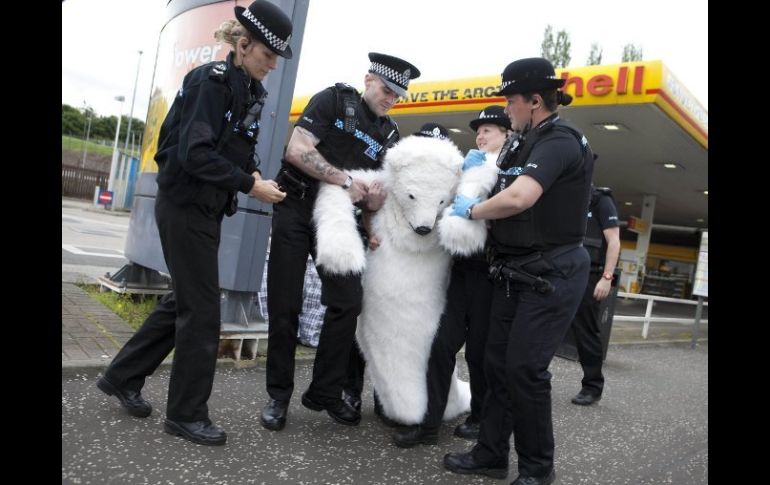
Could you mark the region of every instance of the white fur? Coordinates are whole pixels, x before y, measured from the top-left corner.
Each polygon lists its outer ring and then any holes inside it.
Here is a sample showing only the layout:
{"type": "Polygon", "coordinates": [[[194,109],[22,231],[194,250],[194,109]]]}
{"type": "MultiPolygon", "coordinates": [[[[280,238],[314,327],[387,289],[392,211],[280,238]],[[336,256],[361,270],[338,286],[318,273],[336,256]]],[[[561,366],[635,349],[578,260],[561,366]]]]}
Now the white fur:
{"type": "MultiPolygon", "coordinates": [[[[469,220],[461,217],[450,216],[453,206],[446,208],[438,227],[439,231],[440,244],[454,255],[468,256],[480,251],[484,248],[487,233],[486,220],[469,220]]],[[[486,200],[488,194],[496,183],[498,170],[495,154],[486,154],[485,162],[481,165],[464,171],[457,189],[457,193],[470,197],[486,200]]]]}
{"type": "MultiPolygon", "coordinates": [[[[334,274],[360,274],[366,266],[365,250],[361,237],[356,228],[356,223],[354,215],[354,206],[347,191],[338,185],[321,183],[313,213],[313,220],[316,227],[317,246],[316,265],[334,274]]],[[[353,177],[369,183],[374,180],[379,172],[359,170],[349,172],[353,177]]]]}
{"type": "MultiPolygon", "coordinates": [[[[339,273],[351,272],[360,267],[367,267],[363,277],[363,305],[356,336],[367,363],[367,372],[373,383],[386,415],[405,424],[415,424],[421,421],[427,407],[426,375],[428,359],[444,305],[448,283],[451,256],[439,245],[437,226],[443,211],[452,201],[461,172],[463,157],[455,145],[448,141],[412,136],[402,140],[387,152],[380,177],[387,192],[385,203],[372,219],[372,228],[380,243],[379,248],[366,254],[365,266],[351,259],[352,253],[345,249],[346,256],[327,259],[327,272],[331,266],[330,260],[334,259],[334,270],[339,273]],[[414,230],[420,227],[431,228],[430,233],[421,236],[414,230]]],[[[321,189],[313,216],[318,225],[318,255],[323,251],[341,251],[341,247],[321,248],[332,239],[326,232],[350,231],[349,221],[343,224],[339,218],[353,215],[351,210],[334,217],[316,213],[339,210],[331,204],[343,201],[321,201],[329,192],[321,189]],[[328,220],[335,223],[334,229],[323,227],[328,220]]],[[[457,379],[455,368],[444,419],[450,419],[470,410],[470,391],[468,383],[457,379]]],[[[354,237],[335,234],[341,240],[354,237]]]]}

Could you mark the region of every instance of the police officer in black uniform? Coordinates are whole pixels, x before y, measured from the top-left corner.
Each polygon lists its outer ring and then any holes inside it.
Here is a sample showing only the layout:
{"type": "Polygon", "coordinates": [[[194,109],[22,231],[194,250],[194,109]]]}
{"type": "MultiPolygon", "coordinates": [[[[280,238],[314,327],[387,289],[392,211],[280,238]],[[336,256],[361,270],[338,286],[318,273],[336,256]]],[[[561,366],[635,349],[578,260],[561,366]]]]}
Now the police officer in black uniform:
{"type": "MultiPolygon", "coordinates": [[[[285,426],[287,408],[294,389],[295,350],[297,341],[298,316],[301,311],[303,282],[307,256],[315,253],[315,232],[311,216],[320,181],[339,185],[348,191],[352,201],[365,210],[378,210],[384,202],[384,192],[379,181],[369,185],[348,175],[347,170],[380,168],[386,150],[399,139],[398,127],[386,114],[406,92],[410,80],[419,76],[420,72],[415,66],[399,58],[379,53],[369,53],[371,66],[365,77],[365,90],[361,96],[349,85],[339,83],[314,95],[296,123],[277,180],[287,191],[287,198],[274,206],[268,277],[269,328],[266,384],[270,398],[261,413],[261,423],[266,429],[279,430],[285,426]]],[[[349,359],[359,360],[356,351],[352,352],[357,320],[361,309],[362,289],[360,275],[331,275],[320,266],[318,270],[322,285],[321,303],[327,306],[315,359],[312,382],[302,397],[302,405],[313,410],[325,410],[336,421],[345,425],[358,425],[361,413],[342,401],[342,389],[346,384],[349,359]]]]}
{"type": "Polygon", "coordinates": [[[593,169],[593,154],[585,138],[575,127],[560,119],[557,106],[571,102],[570,96],[558,90],[566,81],[556,78],[552,63],[540,57],[514,61],[505,68],[499,93],[507,99],[507,110],[513,129],[520,132],[505,143],[498,159],[499,175],[491,197],[484,202],[458,195],[454,200],[453,214],[474,219],[490,219],[490,272],[495,280],[484,370],[489,387],[482,410],[482,420],[478,442],[470,452],[446,454],[444,466],[455,473],[474,473],[505,479],[508,472],[510,438],[513,431],[520,473],[513,485],[550,484],[555,478],[553,461],[554,447],[552,426],[549,365],[569,326],[583,294],[589,271],[589,255],[582,245],[593,169]]]}
{"type": "Polygon", "coordinates": [[[224,62],[218,61],[199,66],[188,73],[160,130],[158,150],[155,159],[159,167],[155,215],[164,256],[173,283],[173,291],[163,297],[142,326],[120,351],[97,384],[103,392],[117,397],[130,415],[147,418],[152,406],[140,394],[145,381],[171,351],[175,349],[169,385],[165,431],[203,445],[224,445],[227,434],[210,421],[207,403],[213,385],[220,330],[220,295],[218,271],[218,250],[222,217],[233,214],[237,205],[236,192],[240,191],[265,202],[278,202],[286,196],[273,180],[262,180],[254,158],[254,150],[259,130],[259,117],[266,93],[260,81],[277,66],[277,56],[293,57],[288,41],[292,31],[291,19],[274,5],[264,0],[257,0],[247,8],[235,7],[236,19],[223,23],[214,36],[229,43],[233,49],[224,62]]]}
{"type": "Polygon", "coordinates": [[[584,245],[588,251],[591,259],[591,267],[584,295],[571,326],[574,332],[576,346],[580,363],[583,370],[582,389],[570,402],[579,405],[590,405],[600,400],[603,391],[604,377],[602,373],[603,349],[599,325],[601,302],[610,294],[613,276],[620,252],[620,243],[617,211],[609,187],[592,187],[592,192],[588,215],[588,220],[584,245]]]}

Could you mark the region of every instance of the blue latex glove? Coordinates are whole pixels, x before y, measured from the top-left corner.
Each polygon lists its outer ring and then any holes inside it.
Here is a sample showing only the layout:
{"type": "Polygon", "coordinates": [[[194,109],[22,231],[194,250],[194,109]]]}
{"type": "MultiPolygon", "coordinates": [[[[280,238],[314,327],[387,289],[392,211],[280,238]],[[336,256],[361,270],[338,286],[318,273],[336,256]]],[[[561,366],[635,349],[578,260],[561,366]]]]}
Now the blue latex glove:
{"type": "Polygon", "coordinates": [[[462,170],[464,171],[474,167],[482,165],[484,162],[486,157],[485,153],[479,150],[475,149],[468,150],[468,152],[464,160],[462,170]]]}
{"type": "Polygon", "coordinates": [[[480,202],[480,198],[474,197],[468,197],[461,194],[457,194],[454,199],[453,204],[453,209],[450,215],[468,218],[467,211],[468,208],[480,202]]]}

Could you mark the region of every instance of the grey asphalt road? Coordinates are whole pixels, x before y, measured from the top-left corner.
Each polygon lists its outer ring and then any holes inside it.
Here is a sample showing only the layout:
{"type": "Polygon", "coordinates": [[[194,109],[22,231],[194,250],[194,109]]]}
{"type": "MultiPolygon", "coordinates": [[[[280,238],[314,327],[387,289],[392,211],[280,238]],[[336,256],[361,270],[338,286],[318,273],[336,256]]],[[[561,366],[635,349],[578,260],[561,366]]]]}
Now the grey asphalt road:
{"type": "MultiPolygon", "coordinates": [[[[462,418],[442,427],[438,445],[401,449],[391,444],[391,429],[381,424],[373,414],[370,386],[367,381],[362,424],[356,428],[337,425],[327,415],[304,409],[298,397],[308,384],[312,363],[306,360],[297,362],[295,395],[290,406],[288,426],[281,432],[266,431],[259,424],[259,411],[266,398],[263,363],[241,368],[220,364],[210,402],[211,418],[228,432],[228,443],[222,447],[199,446],[164,433],[162,427],[169,368],[164,366],[149,378],[143,394],[156,406],[147,420],[126,416],[116,399],[101,394],[94,385],[100,369],[62,369],[62,483],[103,484],[418,484],[508,483],[516,477],[515,454],[511,455],[511,470],[507,483],[483,477],[455,475],[442,469],[442,456],[448,452],[469,449],[472,443],[452,436],[452,429],[462,418]]],[[[578,363],[557,358],[552,363],[553,406],[558,484],[708,484],[708,343],[691,350],[687,345],[611,346],[605,366],[606,384],[603,401],[589,408],[574,406],[569,401],[579,388],[581,373],[578,363]]],[[[467,378],[466,366],[461,362],[461,376],[467,378]]]]}

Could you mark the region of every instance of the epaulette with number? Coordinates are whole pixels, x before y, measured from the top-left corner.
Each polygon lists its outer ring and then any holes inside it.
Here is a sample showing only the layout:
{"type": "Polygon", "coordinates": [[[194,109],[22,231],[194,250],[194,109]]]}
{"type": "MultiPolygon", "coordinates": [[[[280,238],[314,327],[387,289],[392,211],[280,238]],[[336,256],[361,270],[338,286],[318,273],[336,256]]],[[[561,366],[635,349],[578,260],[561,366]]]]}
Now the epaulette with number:
{"type": "Polygon", "coordinates": [[[227,69],[226,63],[223,62],[214,64],[209,71],[209,79],[216,80],[221,82],[225,82],[225,76],[227,69]]]}
{"type": "Polygon", "coordinates": [[[341,91],[351,91],[356,94],[358,94],[358,91],[351,85],[347,83],[341,82],[337,83],[335,83],[335,88],[339,89],[341,91]]]}

